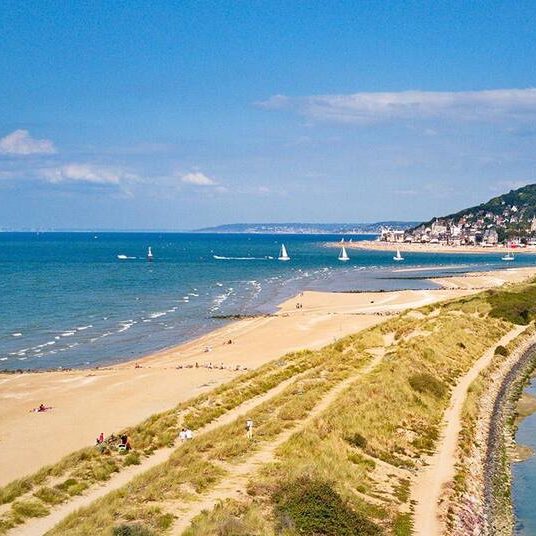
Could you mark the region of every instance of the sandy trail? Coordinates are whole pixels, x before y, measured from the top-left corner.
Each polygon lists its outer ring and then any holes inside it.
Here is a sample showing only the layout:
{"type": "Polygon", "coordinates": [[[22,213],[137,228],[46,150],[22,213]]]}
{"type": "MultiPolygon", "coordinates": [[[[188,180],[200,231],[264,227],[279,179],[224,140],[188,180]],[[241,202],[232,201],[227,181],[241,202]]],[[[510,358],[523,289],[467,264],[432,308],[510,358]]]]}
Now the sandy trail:
{"type": "Polygon", "coordinates": [[[187,529],[194,518],[204,510],[211,510],[216,503],[231,498],[238,498],[243,496],[248,482],[252,476],[261,466],[274,460],[277,448],[284,444],[292,435],[302,430],[329,407],[341,393],[359,378],[371,372],[383,359],[384,352],[378,354],[360,371],[338,384],[329,391],[312,410],[306,418],[298,424],[284,431],[272,442],[262,447],[240,464],[225,464],[229,471],[226,479],[210,491],[200,496],[197,501],[186,508],[180,508],[175,513],[178,517],[170,532],[174,536],[179,536],[187,529]]]}
{"type": "Polygon", "coordinates": [[[443,430],[435,453],[427,460],[428,464],[424,469],[419,472],[412,486],[411,499],[414,504],[414,535],[419,536],[442,536],[446,534],[441,517],[442,510],[441,497],[444,489],[452,480],[455,474],[455,467],[458,438],[461,428],[461,414],[468,390],[471,384],[490,363],[497,345],[506,345],[524,330],[527,326],[517,326],[504,336],[478,359],[467,373],[461,378],[452,392],[450,404],[443,417],[443,430]]]}
{"type": "MultiPolygon", "coordinates": [[[[84,494],[52,510],[51,514],[47,517],[30,519],[27,523],[11,530],[7,534],[11,536],[41,536],[53,527],[68,515],[80,508],[85,507],[112,491],[118,489],[126,484],[135,477],[166,461],[178,446],[160,449],[154,454],[148,458],[143,459],[140,465],[131,466],[119,473],[113,475],[108,481],[84,494]]],[[[196,436],[210,431],[218,427],[229,423],[248,411],[279,394],[291,383],[303,375],[299,374],[284,381],[264,394],[252,398],[203,427],[195,431],[196,436]]]]}

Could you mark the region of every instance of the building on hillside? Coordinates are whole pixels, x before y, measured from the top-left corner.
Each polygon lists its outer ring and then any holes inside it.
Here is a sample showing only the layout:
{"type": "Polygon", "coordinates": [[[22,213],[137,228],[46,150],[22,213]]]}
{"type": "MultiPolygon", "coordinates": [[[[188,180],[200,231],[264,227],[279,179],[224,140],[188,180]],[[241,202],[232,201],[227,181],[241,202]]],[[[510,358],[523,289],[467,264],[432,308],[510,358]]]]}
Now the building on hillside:
{"type": "Polygon", "coordinates": [[[489,228],[484,232],[482,240],[482,245],[485,246],[491,247],[492,246],[496,246],[498,243],[498,233],[496,229],[494,228],[489,228]]]}
{"type": "Polygon", "coordinates": [[[381,241],[388,242],[400,243],[404,242],[405,231],[388,228],[381,228],[379,240],[381,241]]]}

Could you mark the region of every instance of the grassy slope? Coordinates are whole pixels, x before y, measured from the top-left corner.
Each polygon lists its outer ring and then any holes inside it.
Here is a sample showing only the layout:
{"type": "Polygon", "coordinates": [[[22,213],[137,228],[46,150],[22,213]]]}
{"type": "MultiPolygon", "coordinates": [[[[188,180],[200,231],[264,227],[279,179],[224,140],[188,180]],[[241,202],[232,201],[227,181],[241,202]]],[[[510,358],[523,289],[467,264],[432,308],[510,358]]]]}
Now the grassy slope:
{"type": "MultiPolygon", "coordinates": [[[[492,292],[442,305],[421,309],[419,314],[409,313],[317,351],[292,354],[253,373],[245,383],[241,379],[154,419],[158,432],[149,437],[169,437],[176,433],[178,423],[185,419],[195,427],[209,421],[251,395],[246,393],[249,380],[255,385],[253,392],[264,392],[280,381],[300,372],[311,370],[280,394],[250,413],[258,424],[255,442],[244,441],[241,420],[201,435],[192,443],[179,447],[169,461],[140,476],[128,485],[69,517],[54,530],[51,534],[166,534],[179,504],[192,500],[226,476],[228,464],[242,460],[286,429],[300,422],[333,386],[357,371],[371,358],[366,349],[382,346],[387,338],[394,339],[380,365],[364,378],[358,380],[319,418],[295,435],[279,449],[277,462],[266,466],[251,482],[249,488],[250,500],[243,503],[229,502],[198,518],[187,534],[249,534],[312,534],[321,529],[323,534],[410,534],[408,495],[408,478],[418,466],[423,455],[433,448],[442,414],[448,403],[450,389],[479,356],[513,326],[512,322],[527,323],[534,314],[531,305],[536,286],[524,286],[521,292],[492,292]],[[319,502],[328,506],[319,510],[315,505],[319,502]]],[[[151,419],[135,431],[143,439],[146,426],[155,426],[151,419]]]]}
{"type": "Polygon", "coordinates": [[[46,467],[27,477],[13,481],[0,489],[0,504],[11,504],[11,508],[7,509],[0,518],[0,534],[13,526],[24,523],[26,519],[47,515],[50,507],[62,503],[92,487],[109,479],[112,474],[118,472],[133,463],[139,463],[140,457],[148,456],[158,449],[172,444],[181,426],[186,425],[196,430],[255,396],[265,393],[285,380],[319,365],[320,361],[311,358],[311,354],[305,351],[290,354],[281,359],[265,365],[213,390],[210,394],[204,394],[183,403],[171,410],[154,415],[138,425],[121,431],[129,435],[135,451],[132,455],[123,456],[113,449],[103,451],[94,447],[84,448],[65,457],[57,463],[46,467]]]}

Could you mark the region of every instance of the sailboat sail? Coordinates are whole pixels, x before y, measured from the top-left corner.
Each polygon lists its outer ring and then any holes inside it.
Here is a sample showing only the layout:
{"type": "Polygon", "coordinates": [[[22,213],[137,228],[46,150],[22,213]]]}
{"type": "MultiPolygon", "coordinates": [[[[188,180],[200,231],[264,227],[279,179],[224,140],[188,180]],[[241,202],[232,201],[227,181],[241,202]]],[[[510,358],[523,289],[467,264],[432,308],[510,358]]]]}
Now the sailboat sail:
{"type": "Polygon", "coordinates": [[[284,244],[281,245],[280,253],[278,259],[278,260],[282,261],[286,261],[290,260],[290,257],[288,255],[286,248],[284,244]]]}
{"type": "Polygon", "coordinates": [[[150,261],[154,260],[153,259],[153,255],[151,247],[149,245],[147,253],[147,259],[150,261]]]}
{"type": "Polygon", "coordinates": [[[398,248],[396,254],[393,258],[393,260],[398,261],[403,261],[404,259],[401,255],[400,251],[398,248]]]}
{"type": "Polygon", "coordinates": [[[349,257],[344,246],[342,246],[342,248],[338,258],[338,260],[343,261],[348,261],[349,259],[349,257]]]}

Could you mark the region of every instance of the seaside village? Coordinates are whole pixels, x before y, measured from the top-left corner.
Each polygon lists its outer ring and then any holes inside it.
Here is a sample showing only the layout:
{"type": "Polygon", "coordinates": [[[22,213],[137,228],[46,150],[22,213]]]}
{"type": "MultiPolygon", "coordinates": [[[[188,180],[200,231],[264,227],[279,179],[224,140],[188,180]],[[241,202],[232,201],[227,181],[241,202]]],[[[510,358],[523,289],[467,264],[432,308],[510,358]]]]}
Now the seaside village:
{"type": "Polygon", "coordinates": [[[527,225],[518,225],[519,233],[504,234],[504,227],[508,224],[511,228],[517,224],[522,224],[521,219],[516,217],[517,208],[513,205],[507,215],[502,214],[498,215],[488,212],[481,217],[475,218],[473,214],[469,214],[456,220],[445,218],[439,218],[409,230],[402,230],[390,228],[382,228],[380,232],[379,241],[394,243],[409,243],[436,244],[446,246],[471,246],[494,247],[504,243],[513,248],[536,247],[536,217],[532,218],[527,225]]]}

